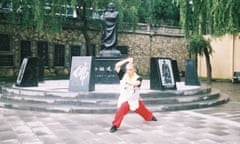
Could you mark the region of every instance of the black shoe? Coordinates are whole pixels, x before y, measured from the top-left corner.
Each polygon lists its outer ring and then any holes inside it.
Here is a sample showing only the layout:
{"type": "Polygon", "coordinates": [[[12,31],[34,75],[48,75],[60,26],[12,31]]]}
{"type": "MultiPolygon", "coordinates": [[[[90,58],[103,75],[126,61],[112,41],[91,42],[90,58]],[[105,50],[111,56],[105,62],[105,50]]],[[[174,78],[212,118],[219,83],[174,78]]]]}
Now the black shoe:
{"type": "Polygon", "coordinates": [[[117,131],[117,127],[116,126],[112,126],[110,130],[111,133],[113,133],[117,131]]]}
{"type": "Polygon", "coordinates": [[[152,121],[157,121],[156,117],[154,115],[152,118],[152,121]]]}

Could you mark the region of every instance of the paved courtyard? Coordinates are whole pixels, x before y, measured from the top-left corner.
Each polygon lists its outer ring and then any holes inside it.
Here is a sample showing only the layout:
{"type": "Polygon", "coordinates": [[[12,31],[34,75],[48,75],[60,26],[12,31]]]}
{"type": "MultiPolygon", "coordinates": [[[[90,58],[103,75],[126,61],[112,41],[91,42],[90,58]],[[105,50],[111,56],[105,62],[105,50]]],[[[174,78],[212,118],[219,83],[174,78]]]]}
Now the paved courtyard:
{"type": "Polygon", "coordinates": [[[217,88],[230,96],[231,100],[226,104],[215,107],[183,111],[166,112],[154,113],[158,120],[157,122],[146,122],[140,117],[134,113],[129,113],[125,118],[120,129],[115,133],[109,133],[113,116],[113,114],[88,114],[54,113],[30,111],[11,110],[5,109],[0,109],[0,143],[3,144],[109,144],[136,144],[186,144],[190,143],[195,144],[240,144],[240,84],[233,84],[229,82],[214,82],[212,85],[213,88],[217,88]]]}

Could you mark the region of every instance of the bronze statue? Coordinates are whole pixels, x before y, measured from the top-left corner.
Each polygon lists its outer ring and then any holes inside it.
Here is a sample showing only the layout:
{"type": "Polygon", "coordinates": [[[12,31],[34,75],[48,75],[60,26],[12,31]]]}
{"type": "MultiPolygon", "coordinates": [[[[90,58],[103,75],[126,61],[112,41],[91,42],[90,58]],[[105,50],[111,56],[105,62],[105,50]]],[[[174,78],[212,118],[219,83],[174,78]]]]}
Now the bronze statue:
{"type": "Polygon", "coordinates": [[[107,56],[110,53],[115,53],[112,55],[120,55],[120,53],[117,49],[116,51],[117,39],[117,25],[118,11],[115,10],[115,4],[111,2],[111,3],[108,4],[107,10],[101,17],[103,27],[103,31],[101,45],[101,49],[100,54],[106,55],[107,52],[107,56]]]}
{"type": "Polygon", "coordinates": [[[119,12],[115,11],[115,7],[114,3],[110,3],[108,4],[108,8],[107,10],[101,17],[103,24],[103,32],[102,41],[103,49],[110,49],[115,48],[115,47],[117,43],[117,21],[118,13],[119,12]]]}

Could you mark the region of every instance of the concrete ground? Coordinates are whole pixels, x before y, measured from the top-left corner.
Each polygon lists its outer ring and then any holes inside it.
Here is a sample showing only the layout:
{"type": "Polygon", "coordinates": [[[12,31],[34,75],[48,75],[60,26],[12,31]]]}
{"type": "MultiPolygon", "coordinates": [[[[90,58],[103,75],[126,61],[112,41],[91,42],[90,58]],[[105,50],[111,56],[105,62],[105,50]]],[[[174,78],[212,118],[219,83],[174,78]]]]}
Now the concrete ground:
{"type": "Polygon", "coordinates": [[[216,107],[212,107],[204,109],[199,109],[183,111],[166,112],[154,113],[158,120],[157,122],[146,122],[141,117],[134,113],[129,113],[125,118],[119,130],[115,133],[110,133],[109,131],[114,114],[82,114],[60,113],[54,113],[30,111],[13,110],[5,109],[0,109],[0,144],[109,144],[160,144],[213,144],[236,144],[240,143],[240,84],[233,84],[230,82],[214,82],[210,87],[219,89],[230,96],[230,102],[216,107]]]}

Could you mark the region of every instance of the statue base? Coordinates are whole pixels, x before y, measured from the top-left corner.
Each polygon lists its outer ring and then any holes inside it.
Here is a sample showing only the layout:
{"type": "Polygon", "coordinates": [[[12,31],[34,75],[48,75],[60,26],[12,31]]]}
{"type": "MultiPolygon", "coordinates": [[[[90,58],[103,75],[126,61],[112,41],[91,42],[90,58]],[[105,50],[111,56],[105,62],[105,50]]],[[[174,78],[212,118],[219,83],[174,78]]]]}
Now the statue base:
{"type": "Polygon", "coordinates": [[[121,57],[96,57],[95,62],[95,84],[111,84],[118,83],[119,85],[119,78],[115,70],[114,71],[115,65],[116,63],[122,59],[121,57]]]}
{"type": "Polygon", "coordinates": [[[119,50],[113,49],[111,50],[102,50],[99,52],[99,56],[102,57],[120,57],[121,56],[121,52],[119,50]]]}

